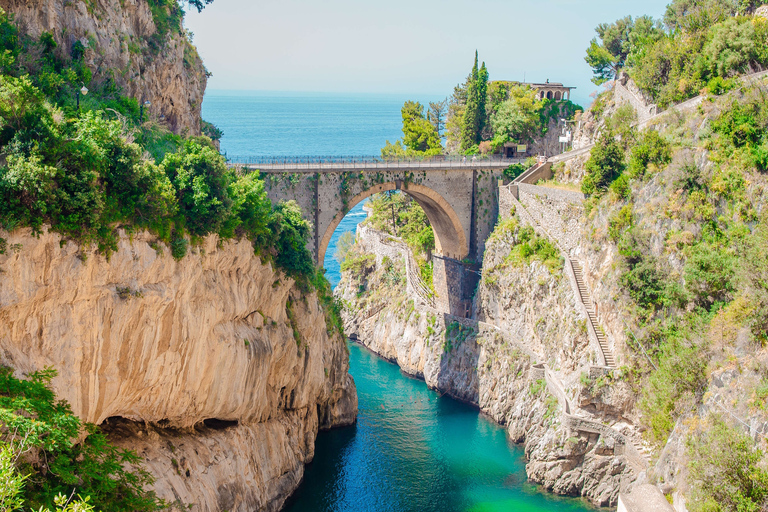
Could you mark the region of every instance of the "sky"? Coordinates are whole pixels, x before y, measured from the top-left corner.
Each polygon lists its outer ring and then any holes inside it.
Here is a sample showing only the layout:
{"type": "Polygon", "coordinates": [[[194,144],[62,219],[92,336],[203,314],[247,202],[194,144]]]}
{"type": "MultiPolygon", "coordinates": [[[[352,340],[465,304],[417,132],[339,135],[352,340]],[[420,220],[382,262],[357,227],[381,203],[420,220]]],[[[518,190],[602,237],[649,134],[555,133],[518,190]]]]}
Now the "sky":
{"type": "Polygon", "coordinates": [[[471,68],[476,50],[487,66],[491,80],[550,81],[576,87],[571,99],[585,106],[591,102],[589,95],[598,88],[590,82],[591,70],[584,61],[585,50],[594,36],[594,26],[628,15],[650,15],[661,18],[668,0],[395,0],[373,2],[365,0],[216,0],[201,13],[192,11],[187,14],[186,27],[194,33],[194,41],[211,75],[208,90],[233,90],[362,93],[387,93],[418,96],[449,96],[457,83],[463,82],[471,68]]]}

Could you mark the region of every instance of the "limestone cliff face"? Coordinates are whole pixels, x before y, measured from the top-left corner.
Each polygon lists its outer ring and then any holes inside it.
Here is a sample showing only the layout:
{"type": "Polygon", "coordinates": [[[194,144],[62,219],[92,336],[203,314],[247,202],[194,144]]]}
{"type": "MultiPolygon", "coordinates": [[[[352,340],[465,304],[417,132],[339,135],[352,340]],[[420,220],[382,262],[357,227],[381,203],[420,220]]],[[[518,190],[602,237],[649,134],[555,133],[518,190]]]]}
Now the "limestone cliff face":
{"type": "Polygon", "coordinates": [[[13,14],[22,32],[36,39],[44,32],[50,32],[59,46],[59,51],[69,56],[74,42],[79,41],[86,45],[85,61],[93,73],[95,84],[112,80],[124,95],[135,98],[138,102],[151,101],[147,114],[166,125],[175,133],[200,134],[200,111],[207,80],[206,71],[196,50],[183,34],[171,33],[164,39],[158,38],[150,44],[150,40],[158,32],[147,0],[25,0],[0,0],[0,7],[13,14]]]}
{"type": "Polygon", "coordinates": [[[512,439],[524,445],[528,461],[526,469],[531,480],[558,494],[584,496],[599,505],[615,505],[621,488],[637,478],[637,471],[611,437],[570,428],[567,418],[576,404],[595,412],[598,418],[621,418],[622,411],[632,408],[633,396],[628,391],[608,385],[600,389],[582,386],[582,374],[587,374],[594,358],[589,345],[584,314],[577,308],[576,299],[566,278],[552,273],[538,261],[521,267],[505,264],[514,233],[491,237],[486,246],[482,280],[477,291],[475,307],[479,321],[468,320],[442,314],[418,302],[418,298],[407,296],[402,264],[383,248],[379,248],[359,230],[357,245],[377,256],[377,262],[357,272],[345,272],[337,292],[350,305],[344,319],[347,334],[355,334],[363,345],[398,364],[406,373],[423,378],[429,386],[476,405],[500,424],[505,425],[512,439]],[[539,363],[546,363],[562,387],[563,399],[557,399],[534,369],[539,363]]]}
{"type": "Polygon", "coordinates": [[[53,382],[56,394],[70,402],[75,413],[84,420],[105,425],[120,445],[138,450],[157,479],[156,487],[159,497],[192,506],[192,510],[278,510],[302,477],[304,464],[312,459],[317,430],[354,422],[357,406],[344,340],[327,334],[324,315],[315,295],[302,296],[291,281],[261,262],[247,241],[221,243],[212,235],[178,262],[146,233],[120,237],[119,250],[108,260],[48,232],[34,238],[26,229],[2,234],[11,249],[0,260],[0,361],[22,374],[51,366],[60,372],[53,382]],[[290,300],[300,341],[296,341],[286,308],[290,300]]]}

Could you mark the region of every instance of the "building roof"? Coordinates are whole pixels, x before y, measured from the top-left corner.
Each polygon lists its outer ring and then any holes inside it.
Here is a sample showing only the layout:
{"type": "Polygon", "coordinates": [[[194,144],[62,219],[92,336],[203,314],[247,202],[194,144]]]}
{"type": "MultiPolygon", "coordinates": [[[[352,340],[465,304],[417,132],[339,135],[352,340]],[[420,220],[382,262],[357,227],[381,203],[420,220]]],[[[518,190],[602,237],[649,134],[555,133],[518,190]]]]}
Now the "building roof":
{"type": "Polygon", "coordinates": [[[571,90],[577,88],[575,87],[565,86],[561,83],[553,82],[548,82],[544,83],[523,83],[523,85],[528,85],[533,88],[558,88],[571,90]]]}

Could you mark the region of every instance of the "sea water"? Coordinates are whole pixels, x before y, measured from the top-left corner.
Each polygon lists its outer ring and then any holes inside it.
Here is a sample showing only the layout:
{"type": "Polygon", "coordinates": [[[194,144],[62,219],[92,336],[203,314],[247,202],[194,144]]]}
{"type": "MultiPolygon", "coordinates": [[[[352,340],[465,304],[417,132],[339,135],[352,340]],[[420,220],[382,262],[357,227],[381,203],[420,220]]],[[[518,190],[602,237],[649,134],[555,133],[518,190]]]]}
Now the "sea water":
{"type": "MultiPolygon", "coordinates": [[[[318,434],[314,461],[306,469],[305,480],[285,508],[291,512],[458,512],[462,511],[581,512],[592,509],[581,500],[554,497],[527,482],[522,448],[510,442],[504,429],[480,414],[477,409],[429,390],[423,382],[404,375],[397,366],[378,357],[358,345],[350,344],[350,370],[357,384],[359,403],[358,425],[318,434]]],[[[203,117],[223,130],[222,148],[229,156],[376,155],[383,144],[400,136],[402,96],[221,92],[208,92],[203,105],[203,117]]],[[[326,275],[335,287],[340,278],[339,265],[334,256],[337,239],[344,231],[354,231],[365,216],[360,203],[349,212],[333,235],[324,263],[326,275]]],[[[425,103],[438,98],[413,98],[425,103]]]]}

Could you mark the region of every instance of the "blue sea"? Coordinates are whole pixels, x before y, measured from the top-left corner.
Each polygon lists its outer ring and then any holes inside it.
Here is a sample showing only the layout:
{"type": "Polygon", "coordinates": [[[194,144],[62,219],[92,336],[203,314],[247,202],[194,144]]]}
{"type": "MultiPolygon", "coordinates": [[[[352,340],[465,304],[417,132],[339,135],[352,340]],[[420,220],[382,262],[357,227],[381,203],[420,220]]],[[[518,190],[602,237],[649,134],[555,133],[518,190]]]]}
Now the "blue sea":
{"type": "MultiPolygon", "coordinates": [[[[285,508],[289,512],[534,512],[584,512],[591,509],[581,500],[553,497],[527,482],[523,449],[509,442],[504,429],[481,415],[477,409],[430,391],[423,382],[401,374],[399,368],[356,345],[350,345],[350,371],[357,384],[359,403],[358,423],[351,427],[318,434],[314,461],[307,468],[304,481],[285,508]]],[[[214,91],[207,94],[203,106],[203,117],[223,130],[222,150],[232,156],[377,155],[385,141],[400,138],[402,97],[373,95],[235,93],[214,91]]],[[[361,203],[349,212],[334,234],[325,259],[326,274],[334,286],[339,282],[339,266],[333,257],[337,239],[344,231],[354,231],[364,216],[361,203]]],[[[413,98],[425,103],[438,98],[413,98]]]]}
{"type": "MultiPolygon", "coordinates": [[[[409,97],[397,95],[330,94],[324,93],[280,93],[229,91],[208,91],[202,106],[202,117],[223,131],[221,150],[230,157],[297,156],[378,156],[387,139],[392,142],[401,137],[402,118],[400,110],[405,100],[414,99],[424,104],[441,99],[435,96],[409,97]]],[[[334,287],[340,279],[339,265],[334,256],[336,240],[346,231],[353,231],[365,217],[361,202],[348,213],[335,232],[325,258],[326,276],[334,287]]]]}

